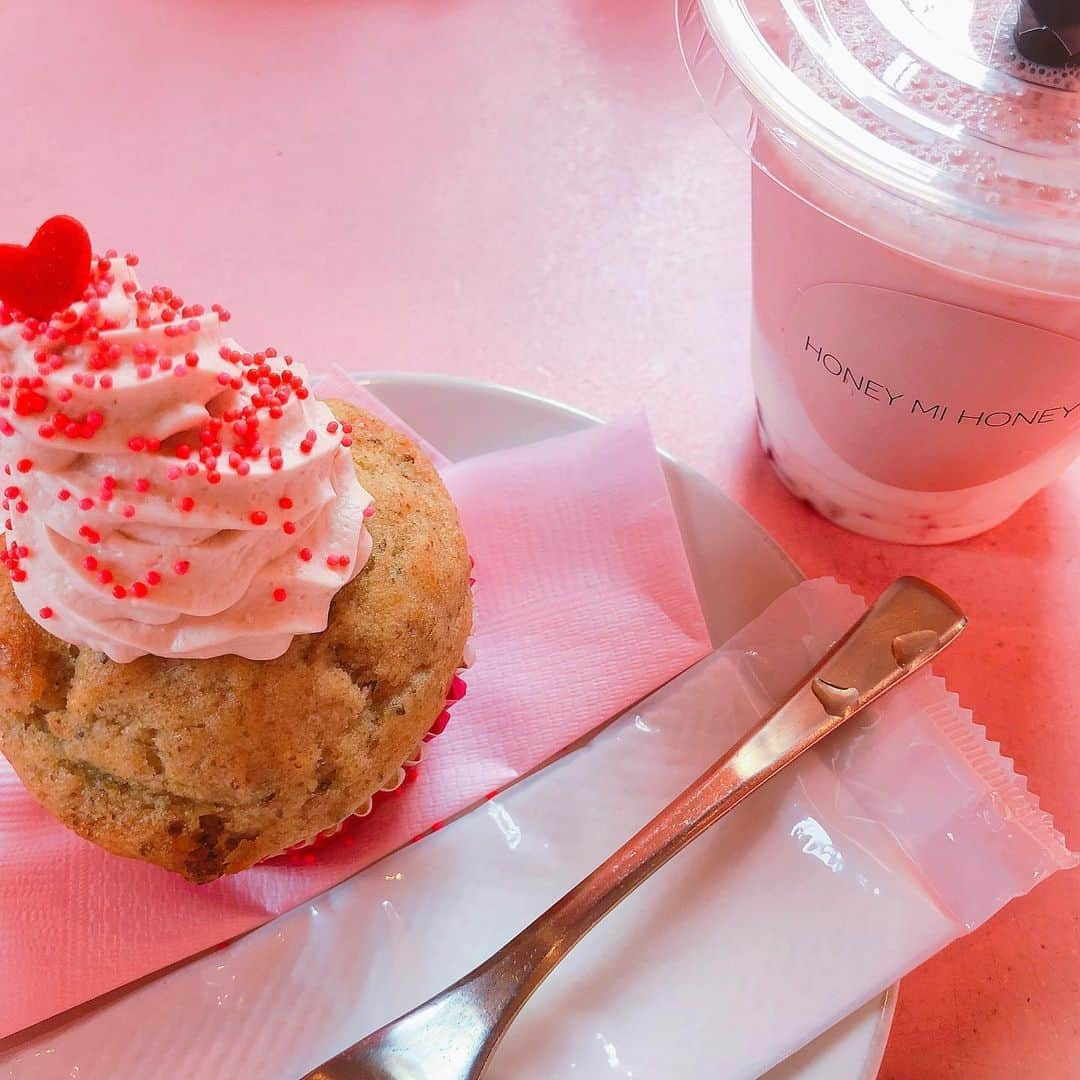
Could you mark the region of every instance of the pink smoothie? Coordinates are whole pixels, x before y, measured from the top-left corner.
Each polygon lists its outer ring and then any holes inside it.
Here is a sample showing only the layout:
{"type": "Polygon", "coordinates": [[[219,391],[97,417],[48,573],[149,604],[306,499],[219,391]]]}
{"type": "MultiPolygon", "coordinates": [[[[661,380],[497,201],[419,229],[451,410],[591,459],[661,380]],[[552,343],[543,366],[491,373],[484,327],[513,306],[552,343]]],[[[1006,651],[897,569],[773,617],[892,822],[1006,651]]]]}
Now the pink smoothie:
{"type": "MultiPolygon", "coordinates": [[[[927,14],[912,0],[880,0],[870,9],[859,0],[823,0],[819,7],[739,0],[699,0],[702,23],[720,46],[719,60],[750,84],[741,95],[753,118],[747,143],[753,157],[753,366],[764,445],[790,489],[844,527],[897,542],[940,543],[972,536],[1002,521],[1065,469],[1080,451],[1080,97],[1067,72],[1034,68],[1015,54],[1007,0],[988,0],[927,14]]],[[[700,87],[708,60],[689,56],[700,87]]],[[[730,127],[731,96],[719,99],[730,127]]]]}

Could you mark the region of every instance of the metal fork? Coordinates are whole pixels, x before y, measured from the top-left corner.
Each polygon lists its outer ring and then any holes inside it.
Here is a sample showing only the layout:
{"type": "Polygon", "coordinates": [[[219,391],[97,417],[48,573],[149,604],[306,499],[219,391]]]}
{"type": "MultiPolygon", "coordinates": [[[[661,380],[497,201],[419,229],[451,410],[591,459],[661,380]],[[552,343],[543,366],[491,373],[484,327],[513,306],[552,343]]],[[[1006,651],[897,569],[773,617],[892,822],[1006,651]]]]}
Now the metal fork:
{"type": "Polygon", "coordinates": [[[484,964],[424,1004],[372,1034],[307,1075],[306,1080],[472,1080],[479,1077],[506,1030],[525,1002],[568,951],[606,914],[680,850],[813,745],[936,656],[964,629],[967,620],[953,600],[935,587],[912,577],[895,582],[784,702],[613,855],[484,964]]]}

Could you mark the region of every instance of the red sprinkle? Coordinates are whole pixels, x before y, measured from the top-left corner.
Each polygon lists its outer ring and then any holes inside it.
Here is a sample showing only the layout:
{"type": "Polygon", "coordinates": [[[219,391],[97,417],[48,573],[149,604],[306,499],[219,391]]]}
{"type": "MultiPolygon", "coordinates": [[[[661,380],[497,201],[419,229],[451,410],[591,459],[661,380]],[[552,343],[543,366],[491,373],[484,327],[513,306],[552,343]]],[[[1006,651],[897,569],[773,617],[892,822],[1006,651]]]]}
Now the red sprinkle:
{"type": "Polygon", "coordinates": [[[185,496],[179,500],[179,508],[184,512],[191,512],[195,506],[195,501],[193,497],[189,496],[185,496]]]}
{"type": "Polygon", "coordinates": [[[176,574],[182,576],[187,574],[190,569],[190,562],[183,560],[176,563],[173,568],[176,574]]]}
{"type": "Polygon", "coordinates": [[[160,584],[162,580],[162,576],[159,572],[151,570],[146,574],[148,585],[155,586],[160,584]]]}
{"type": "Polygon", "coordinates": [[[143,598],[147,596],[149,591],[147,584],[141,581],[137,581],[132,586],[132,593],[138,598],[143,598]]]}
{"type": "Polygon", "coordinates": [[[19,388],[15,396],[15,413],[20,416],[30,416],[39,414],[47,408],[48,402],[46,398],[35,390],[28,388],[19,388]]]}
{"type": "Polygon", "coordinates": [[[304,547],[298,553],[299,558],[304,561],[310,561],[313,557],[313,553],[310,548],[304,547]]]}
{"type": "Polygon", "coordinates": [[[40,618],[44,620],[51,619],[54,615],[53,609],[47,606],[40,609],[39,614],[40,618]]]}
{"type": "Polygon", "coordinates": [[[264,511],[258,510],[252,512],[250,516],[251,523],[257,526],[261,526],[266,524],[268,520],[268,516],[264,511]]]}
{"type": "Polygon", "coordinates": [[[287,497],[282,497],[279,501],[279,507],[284,510],[288,510],[293,508],[293,501],[287,497]]]}
{"type": "Polygon", "coordinates": [[[276,602],[284,602],[287,598],[287,591],[283,588],[276,588],[273,593],[273,597],[276,602]]]}
{"type": "Polygon", "coordinates": [[[16,467],[19,472],[24,474],[30,472],[33,467],[32,460],[23,458],[19,461],[16,467]]]}
{"type": "Polygon", "coordinates": [[[127,591],[124,586],[118,584],[114,586],[112,591],[115,598],[120,599],[124,599],[127,595],[127,591]]]}

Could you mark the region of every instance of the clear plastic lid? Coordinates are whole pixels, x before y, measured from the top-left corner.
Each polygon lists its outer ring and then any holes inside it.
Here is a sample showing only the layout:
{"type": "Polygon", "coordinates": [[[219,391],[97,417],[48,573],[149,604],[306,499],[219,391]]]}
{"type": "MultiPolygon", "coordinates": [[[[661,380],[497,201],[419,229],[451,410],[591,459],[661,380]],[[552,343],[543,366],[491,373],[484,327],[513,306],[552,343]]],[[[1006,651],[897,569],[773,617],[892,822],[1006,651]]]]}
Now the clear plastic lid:
{"type": "Polygon", "coordinates": [[[802,197],[863,230],[936,261],[947,262],[941,218],[950,219],[948,246],[965,249],[964,262],[971,263],[972,247],[979,249],[977,274],[1006,283],[1020,280],[1061,295],[1080,296],[1080,68],[1044,66],[1025,57],[1017,47],[1018,33],[1035,31],[1023,51],[1044,57],[1076,40],[1074,27],[1040,27],[1042,13],[1070,9],[1080,25],[1080,3],[1003,0],[679,0],[680,31],[686,62],[704,98],[730,133],[748,149],[756,163],[802,197]]]}

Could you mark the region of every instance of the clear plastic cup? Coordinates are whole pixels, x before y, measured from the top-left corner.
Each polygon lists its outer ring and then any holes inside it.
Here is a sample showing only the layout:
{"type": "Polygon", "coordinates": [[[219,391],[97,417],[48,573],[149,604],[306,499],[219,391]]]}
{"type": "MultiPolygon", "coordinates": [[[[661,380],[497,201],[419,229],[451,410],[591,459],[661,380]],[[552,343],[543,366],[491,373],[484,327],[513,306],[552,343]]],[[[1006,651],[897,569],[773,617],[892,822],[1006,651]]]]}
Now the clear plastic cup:
{"type": "Polygon", "coordinates": [[[1014,40],[1018,4],[1006,0],[678,0],[678,28],[688,69],[711,112],[752,156],[753,369],[763,443],[786,486],[833,521],[857,532],[898,542],[933,544],[960,540],[996,526],[1063,471],[1080,453],[1080,71],[1040,67],[1019,55],[1014,40]]]}

